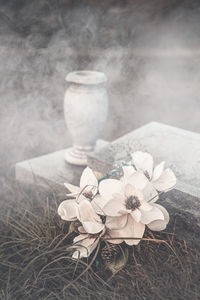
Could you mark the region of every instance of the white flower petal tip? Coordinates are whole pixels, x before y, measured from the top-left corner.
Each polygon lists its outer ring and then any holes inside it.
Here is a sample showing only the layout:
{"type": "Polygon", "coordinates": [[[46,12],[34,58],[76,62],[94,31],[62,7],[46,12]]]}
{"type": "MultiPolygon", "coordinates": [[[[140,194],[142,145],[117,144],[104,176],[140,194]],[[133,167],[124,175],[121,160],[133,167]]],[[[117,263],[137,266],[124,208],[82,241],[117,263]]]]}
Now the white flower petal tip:
{"type": "Polygon", "coordinates": [[[99,233],[104,229],[105,225],[99,222],[82,222],[84,228],[86,232],[90,234],[94,234],[99,233]]]}
{"type": "Polygon", "coordinates": [[[64,183],[65,188],[66,187],[69,192],[67,195],[68,196],[73,195],[77,195],[80,191],[80,187],[73,185],[69,183],[64,183]]]}
{"type": "Polygon", "coordinates": [[[72,256],[72,258],[77,259],[81,259],[82,257],[86,257],[90,256],[90,255],[96,247],[98,243],[99,239],[94,237],[92,237],[90,238],[88,234],[81,234],[74,239],[74,243],[72,247],[73,248],[75,248],[75,250],[72,256]]]}
{"type": "Polygon", "coordinates": [[[80,254],[81,254],[80,251],[76,250],[75,250],[72,256],[73,259],[78,260],[81,258],[82,258],[80,254]]]}
{"type": "Polygon", "coordinates": [[[155,167],[153,173],[152,181],[155,181],[160,177],[164,170],[165,162],[166,161],[163,161],[155,167]]]}
{"type": "Polygon", "coordinates": [[[150,222],[152,223],[147,224],[148,228],[153,231],[161,231],[165,229],[166,229],[167,225],[169,222],[169,215],[166,209],[162,206],[158,204],[154,204],[152,205],[160,209],[162,212],[164,216],[164,220],[157,220],[150,222]]]}
{"type": "Polygon", "coordinates": [[[77,220],[78,210],[78,206],[75,200],[65,200],[59,205],[58,209],[58,213],[62,219],[68,221],[72,221],[77,220]]]}
{"type": "Polygon", "coordinates": [[[161,220],[157,220],[152,222],[148,224],[147,223],[148,228],[153,231],[161,231],[166,229],[168,223],[165,222],[161,220]]]}
{"type": "Polygon", "coordinates": [[[137,170],[142,170],[145,174],[151,178],[152,177],[153,169],[153,159],[152,155],[146,152],[138,151],[135,152],[131,154],[132,160],[133,165],[135,166],[137,170]]]}
{"type": "Polygon", "coordinates": [[[98,189],[98,181],[94,173],[91,168],[87,167],[83,170],[83,172],[80,179],[80,188],[83,189],[84,189],[84,191],[90,192],[90,190],[93,194],[94,196],[97,193],[98,189]]]}
{"type": "Polygon", "coordinates": [[[156,190],[161,191],[168,191],[174,188],[176,184],[176,177],[173,171],[169,168],[166,168],[161,175],[157,180],[152,182],[156,190]]]}
{"type": "Polygon", "coordinates": [[[141,216],[141,222],[145,224],[148,224],[152,222],[152,221],[159,220],[164,220],[164,215],[161,209],[159,208],[161,207],[158,207],[154,205],[154,207],[152,204],[152,209],[149,211],[141,211],[142,215],[141,216]]]}
{"type": "Polygon", "coordinates": [[[132,174],[136,172],[135,168],[132,166],[124,166],[122,167],[123,171],[123,178],[122,176],[121,181],[126,182],[126,179],[132,175],[132,174]]]}
{"type": "Polygon", "coordinates": [[[124,215],[117,217],[111,217],[107,216],[106,219],[106,224],[105,222],[106,228],[107,228],[111,230],[115,230],[123,228],[126,225],[127,221],[127,214],[124,214],[124,215]]]}

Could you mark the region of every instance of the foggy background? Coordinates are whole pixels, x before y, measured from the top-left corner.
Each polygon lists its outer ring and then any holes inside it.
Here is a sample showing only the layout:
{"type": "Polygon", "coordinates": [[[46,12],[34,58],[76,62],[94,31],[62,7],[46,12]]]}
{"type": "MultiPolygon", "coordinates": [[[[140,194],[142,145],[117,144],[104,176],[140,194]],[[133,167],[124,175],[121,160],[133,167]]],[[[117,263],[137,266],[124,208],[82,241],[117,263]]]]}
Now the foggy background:
{"type": "Polygon", "coordinates": [[[107,86],[110,100],[109,117],[103,134],[103,138],[111,141],[132,130],[150,121],[158,121],[200,133],[200,13],[200,1],[157,0],[139,1],[105,1],[33,0],[0,0],[0,158],[1,172],[8,166],[13,166],[18,161],[61,149],[70,145],[71,141],[65,124],[63,112],[63,99],[67,84],[65,77],[69,71],[81,69],[90,69],[105,72],[109,79],[107,86]]]}

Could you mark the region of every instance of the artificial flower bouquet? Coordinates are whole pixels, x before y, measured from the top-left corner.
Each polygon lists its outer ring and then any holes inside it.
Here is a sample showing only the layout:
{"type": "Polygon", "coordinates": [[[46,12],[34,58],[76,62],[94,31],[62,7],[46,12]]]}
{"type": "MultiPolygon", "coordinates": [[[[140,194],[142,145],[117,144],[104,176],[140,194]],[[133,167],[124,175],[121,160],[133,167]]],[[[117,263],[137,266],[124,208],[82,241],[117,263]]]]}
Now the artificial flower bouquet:
{"type": "MultiPolygon", "coordinates": [[[[80,179],[80,186],[75,186],[69,183],[65,183],[66,188],[71,192],[66,195],[70,198],[62,202],[58,208],[58,213],[63,220],[76,223],[78,235],[73,240],[73,247],[74,251],[72,256],[75,260],[84,257],[89,257],[96,248],[100,245],[101,241],[106,241],[106,245],[110,245],[110,249],[115,253],[116,249],[116,245],[122,243],[131,246],[137,245],[142,238],[145,230],[145,226],[154,231],[160,231],[165,229],[169,221],[169,215],[166,209],[155,201],[159,200],[159,195],[173,189],[176,183],[176,178],[173,172],[170,168],[165,168],[165,163],[164,161],[154,167],[153,158],[149,153],[138,151],[131,154],[131,162],[125,163],[105,175],[95,172],[88,167],[85,168],[80,179]]],[[[106,251],[102,251],[102,255],[107,256],[106,251]]]]}

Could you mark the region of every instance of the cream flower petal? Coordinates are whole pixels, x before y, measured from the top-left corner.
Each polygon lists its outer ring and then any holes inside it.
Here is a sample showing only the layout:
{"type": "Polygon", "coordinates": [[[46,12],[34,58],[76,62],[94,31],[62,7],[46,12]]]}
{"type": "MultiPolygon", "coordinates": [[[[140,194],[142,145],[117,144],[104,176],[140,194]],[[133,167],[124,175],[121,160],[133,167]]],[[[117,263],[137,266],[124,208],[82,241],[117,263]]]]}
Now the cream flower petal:
{"type": "Polygon", "coordinates": [[[127,179],[127,184],[131,184],[135,189],[143,190],[146,185],[149,181],[142,171],[138,171],[134,173],[128,178],[127,179]]]}
{"type": "Polygon", "coordinates": [[[142,190],[144,197],[145,201],[148,202],[155,202],[157,201],[159,197],[158,193],[151,182],[148,181],[145,186],[143,190],[142,190]]]}
{"type": "Polygon", "coordinates": [[[160,209],[162,212],[164,216],[164,220],[157,220],[152,222],[146,225],[150,228],[148,229],[150,229],[154,231],[159,231],[164,230],[169,222],[169,215],[166,209],[162,206],[158,204],[151,204],[154,206],[160,209]]]}
{"type": "Polygon", "coordinates": [[[136,171],[133,166],[124,166],[122,167],[123,171],[123,177],[120,179],[124,182],[126,182],[126,179],[132,175],[132,174],[136,172],[136,171]]]}
{"type": "Polygon", "coordinates": [[[113,194],[113,199],[112,199],[106,203],[104,207],[103,206],[103,211],[104,211],[106,216],[119,216],[121,215],[120,211],[122,211],[126,210],[126,208],[124,202],[124,198],[119,194],[113,194]]]}
{"type": "Polygon", "coordinates": [[[123,242],[124,240],[123,241],[122,236],[120,230],[109,230],[109,231],[105,236],[105,237],[109,243],[115,244],[119,244],[123,242]],[[109,239],[110,238],[112,239],[109,239]]]}
{"type": "Polygon", "coordinates": [[[121,215],[125,215],[130,213],[133,211],[130,209],[126,209],[122,210],[119,210],[119,214],[121,215]]]}
{"type": "MultiPolygon", "coordinates": [[[[72,258],[76,259],[77,260],[83,258],[81,257],[86,257],[84,256],[85,254],[84,253],[88,251],[86,249],[85,252],[81,252],[83,251],[81,248],[83,247],[80,247],[80,249],[81,250],[75,250],[72,256],[72,258]]],[[[87,253],[86,254],[87,256],[87,253]]]]}
{"type": "Polygon", "coordinates": [[[125,240],[126,244],[131,245],[135,245],[139,244],[140,240],[141,237],[142,238],[143,237],[145,229],[145,225],[144,224],[140,222],[135,222],[134,220],[134,224],[132,226],[132,236],[136,238],[140,238],[139,239],[135,240],[137,239],[131,240],[125,240]]]}
{"type": "MultiPolygon", "coordinates": [[[[125,237],[131,237],[138,238],[142,238],[145,230],[145,226],[144,224],[140,222],[136,222],[130,214],[127,223],[126,230],[124,230],[125,237]]],[[[140,239],[137,240],[133,239],[125,239],[126,244],[131,245],[137,245],[140,241],[140,239]]]]}
{"type": "Polygon", "coordinates": [[[87,233],[93,234],[97,233],[103,230],[104,226],[104,224],[102,224],[101,218],[97,215],[93,208],[91,204],[88,200],[82,200],[78,207],[78,218],[79,220],[82,224],[87,233]]]}
{"type": "Polygon", "coordinates": [[[106,200],[108,201],[112,199],[113,198],[112,195],[118,193],[120,194],[122,192],[123,188],[123,184],[120,180],[112,179],[104,179],[106,180],[102,180],[99,185],[99,192],[102,197],[106,200]]]}
{"type": "Polygon", "coordinates": [[[101,237],[102,236],[105,234],[105,227],[101,233],[100,233],[98,237],[91,236],[88,234],[81,234],[77,237],[74,239],[74,243],[76,240],[76,242],[73,247],[76,249],[77,249],[74,253],[72,257],[76,259],[84,257],[87,257],[94,251],[98,244],[101,237]]]}
{"type": "Polygon", "coordinates": [[[147,172],[151,179],[153,171],[153,158],[149,153],[140,151],[136,151],[131,155],[132,157],[132,162],[135,166],[137,170],[142,170],[143,172],[147,172]]]}
{"type": "Polygon", "coordinates": [[[93,199],[91,202],[91,203],[93,207],[96,212],[97,213],[101,215],[105,215],[104,211],[103,210],[104,205],[108,202],[100,195],[98,193],[93,199]]]}
{"type": "Polygon", "coordinates": [[[89,250],[89,255],[95,250],[99,242],[99,238],[98,238],[90,245],[89,250]]]}
{"type": "Polygon", "coordinates": [[[141,218],[141,213],[139,209],[136,209],[132,211],[131,214],[133,218],[136,222],[139,222],[141,218]]]}
{"type": "Polygon", "coordinates": [[[73,258],[78,259],[83,257],[87,257],[93,252],[96,247],[98,243],[98,239],[94,238],[88,237],[83,238],[81,237],[82,238],[79,243],[78,242],[75,246],[75,250],[76,249],[72,256],[73,258]]]}
{"type": "Polygon", "coordinates": [[[164,215],[161,209],[157,207],[152,205],[152,209],[149,211],[145,211],[141,209],[140,210],[142,215],[141,216],[141,222],[145,224],[148,224],[153,221],[158,220],[164,220],[164,215]]]}
{"type": "Polygon", "coordinates": [[[140,209],[145,210],[143,211],[148,211],[152,209],[152,205],[148,203],[144,200],[145,201],[141,201],[141,204],[140,209]]]}
{"type": "Polygon", "coordinates": [[[144,198],[143,195],[141,191],[135,188],[130,184],[126,184],[124,189],[124,193],[127,198],[132,196],[136,196],[141,202],[144,198]]]}
{"type": "Polygon", "coordinates": [[[98,187],[98,181],[92,170],[88,167],[86,167],[83,172],[80,179],[80,188],[83,189],[88,192],[89,191],[93,191],[91,192],[95,195],[97,193],[98,187]]]}
{"type": "Polygon", "coordinates": [[[80,191],[80,187],[73,185],[69,183],[64,183],[64,186],[68,189],[66,190],[70,190],[68,191],[71,193],[66,195],[71,196],[75,195],[76,197],[77,193],[78,195],[80,191]]]}
{"type": "Polygon", "coordinates": [[[73,239],[73,244],[76,244],[83,240],[88,238],[89,236],[89,234],[80,234],[73,239]]]}
{"type": "Polygon", "coordinates": [[[105,225],[103,223],[97,222],[88,221],[84,221],[83,223],[82,221],[83,226],[86,231],[87,232],[91,234],[95,234],[100,232],[104,229],[105,225]]]}
{"type": "Polygon", "coordinates": [[[115,231],[118,231],[116,230],[112,230],[109,232],[104,236],[109,243],[115,244],[119,244],[123,242],[123,239],[118,238],[118,236],[114,236],[117,238],[115,240],[110,234],[111,231],[111,234],[115,231]],[[110,238],[112,239],[109,239],[110,238]]]}
{"type": "Polygon", "coordinates": [[[118,217],[112,217],[108,216],[106,217],[106,221],[105,226],[109,229],[119,229],[123,228],[126,224],[127,223],[127,219],[128,215],[126,214],[123,215],[118,217]]]}
{"type": "Polygon", "coordinates": [[[76,196],[76,201],[78,204],[85,200],[88,201],[90,201],[82,194],[78,194],[77,198],[76,196]]]}
{"type": "Polygon", "coordinates": [[[152,183],[157,190],[160,191],[167,191],[173,188],[176,184],[176,178],[173,172],[169,167],[168,169],[164,170],[164,171],[161,176],[160,176],[158,180],[152,182],[152,183]]]}
{"type": "Polygon", "coordinates": [[[153,173],[152,181],[154,181],[158,179],[160,177],[164,170],[165,162],[166,161],[163,161],[155,167],[153,173]]]}
{"type": "MultiPolygon", "coordinates": [[[[135,222],[132,216],[130,215],[128,215],[127,222],[125,227],[119,230],[110,230],[108,233],[110,237],[115,238],[122,238],[122,239],[117,240],[110,240],[108,241],[112,243],[116,243],[118,242],[116,241],[121,241],[117,243],[122,243],[120,242],[124,240],[123,239],[123,237],[134,238],[140,238],[143,236],[145,228],[145,225],[140,222],[139,223],[135,222]]],[[[125,242],[129,245],[136,245],[138,244],[140,240],[129,239],[125,239],[125,242]]]]}
{"type": "Polygon", "coordinates": [[[82,200],[78,207],[79,208],[79,212],[78,217],[80,222],[91,221],[97,222],[101,222],[101,218],[97,215],[93,208],[91,203],[87,200],[82,200]]]}
{"type": "Polygon", "coordinates": [[[79,207],[79,216],[78,216],[81,222],[82,221],[94,221],[98,222],[101,221],[100,217],[97,215],[93,208],[91,204],[88,200],[85,200],[81,201],[78,207],[79,207]]]}
{"type": "Polygon", "coordinates": [[[73,221],[77,219],[78,211],[78,206],[75,200],[66,200],[62,202],[61,203],[58,208],[58,213],[63,220],[69,221],[73,221]]]}

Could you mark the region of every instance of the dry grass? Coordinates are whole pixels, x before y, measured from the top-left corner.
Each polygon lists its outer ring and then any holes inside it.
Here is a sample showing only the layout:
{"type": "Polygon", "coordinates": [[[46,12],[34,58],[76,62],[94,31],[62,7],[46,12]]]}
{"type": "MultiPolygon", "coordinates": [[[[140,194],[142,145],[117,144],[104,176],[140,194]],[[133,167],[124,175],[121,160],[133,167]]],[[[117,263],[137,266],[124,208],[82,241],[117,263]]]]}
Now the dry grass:
{"type": "Polygon", "coordinates": [[[171,233],[165,232],[153,235],[150,231],[146,231],[146,237],[166,240],[168,244],[143,241],[136,247],[129,249],[130,255],[127,266],[113,277],[98,255],[93,264],[91,259],[78,262],[72,260],[69,247],[74,234],[65,237],[68,231],[68,224],[60,219],[56,212],[59,199],[52,193],[48,195],[41,191],[26,190],[22,189],[15,183],[11,187],[7,185],[1,196],[2,205],[0,223],[0,299],[27,299],[149,299],[199,299],[200,295],[199,279],[200,275],[200,249],[192,243],[188,244],[185,240],[179,241],[174,234],[178,235],[180,228],[189,230],[186,217],[179,215],[174,217],[171,233]],[[179,228],[177,224],[181,224],[179,228]]]}

